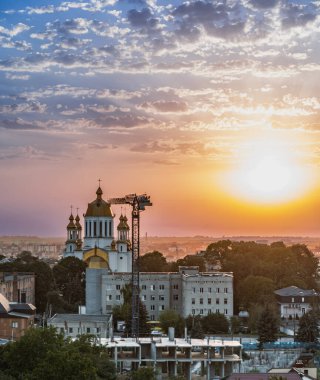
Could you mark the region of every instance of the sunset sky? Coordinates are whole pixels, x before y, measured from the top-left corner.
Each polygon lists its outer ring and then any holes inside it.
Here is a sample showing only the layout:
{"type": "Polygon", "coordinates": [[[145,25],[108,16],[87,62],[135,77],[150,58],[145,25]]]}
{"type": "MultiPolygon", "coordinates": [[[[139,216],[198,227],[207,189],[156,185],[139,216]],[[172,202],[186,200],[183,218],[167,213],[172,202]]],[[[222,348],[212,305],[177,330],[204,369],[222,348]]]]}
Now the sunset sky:
{"type": "Polygon", "coordinates": [[[0,235],[64,236],[72,204],[82,215],[88,202],[94,200],[99,177],[105,198],[147,192],[153,203],[142,215],[142,232],[153,236],[222,235],[320,235],[320,0],[225,0],[217,1],[113,0],[59,1],[51,0],[0,0],[0,235]]]}

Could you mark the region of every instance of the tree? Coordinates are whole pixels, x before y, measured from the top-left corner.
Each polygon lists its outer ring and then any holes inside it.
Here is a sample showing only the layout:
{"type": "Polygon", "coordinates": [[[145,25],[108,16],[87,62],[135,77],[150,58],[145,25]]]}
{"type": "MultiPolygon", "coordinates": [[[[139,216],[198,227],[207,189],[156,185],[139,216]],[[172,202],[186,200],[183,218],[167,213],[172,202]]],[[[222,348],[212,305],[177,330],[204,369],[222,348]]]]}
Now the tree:
{"type": "Polygon", "coordinates": [[[83,335],[79,340],[74,341],[64,338],[63,334],[58,334],[53,327],[46,329],[30,329],[26,333],[19,341],[10,343],[8,345],[1,347],[1,367],[5,375],[18,379],[35,380],[39,379],[54,380],[66,379],[67,380],[91,380],[102,379],[115,380],[115,367],[110,361],[106,354],[105,349],[94,344],[92,337],[83,335]],[[102,356],[108,364],[103,366],[101,362],[102,356]]]}
{"type": "MultiPolygon", "coordinates": [[[[113,309],[114,320],[114,324],[116,324],[118,320],[124,320],[126,325],[126,332],[130,334],[131,333],[132,319],[132,284],[126,284],[122,287],[121,292],[124,300],[123,304],[119,306],[115,306],[113,309]]],[[[139,298],[139,333],[143,335],[150,333],[150,327],[148,323],[147,323],[149,319],[147,311],[145,306],[139,298]]]]}
{"type": "Polygon", "coordinates": [[[174,310],[170,309],[166,309],[160,313],[159,319],[161,328],[164,333],[168,333],[169,326],[170,327],[174,327],[175,329],[175,335],[178,337],[182,337],[184,332],[184,319],[174,310]]]}
{"type": "Polygon", "coordinates": [[[128,375],[128,380],[155,380],[156,378],[155,373],[153,368],[149,367],[140,367],[140,368],[134,371],[128,375]]]}
{"type": "Polygon", "coordinates": [[[56,287],[62,293],[64,301],[69,304],[72,310],[76,312],[78,305],[84,304],[85,298],[85,276],[86,264],[81,260],[75,257],[68,257],[60,260],[58,264],[54,266],[52,271],[56,287]]]}
{"type": "Polygon", "coordinates": [[[269,309],[271,308],[266,307],[262,312],[258,321],[257,328],[258,338],[259,344],[258,346],[260,350],[263,348],[263,344],[267,342],[273,342],[277,340],[277,335],[279,327],[279,321],[273,310],[269,309]]]}
{"type": "Polygon", "coordinates": [[[238,301],[241,306],[247,309],[254,303],[260,303],[263,305],[272,303],[274,300],[274,292],[276,289],[275,285],[272,279],[263,276],[259,276],[249,275],[239,285],[237,291],[238,301]]]}
{"type": "Polygon", "coordinates": [[[228,333],[229,329],[229,323],[227,319],[223,314],[215,313],[211,313],[202,318],[202,327],[205,334],[215,334],[228,333]]]}
{"type": "Polygon", "coordinates": [[[142,272],[163,272],[167,271],[168,265],[167,261],[163,254],[157,251],[155,251],[147,253],[139,258],[139,270],[142,272]]]}
{"type": "Polygon", "coordinates": [[[320,335],[318,324],[319,319],[316,313],[315,313],[311,311],[302,316],[299,321],[299,326],[296,338],[297,341],[305,342],[314,343],[318,342],[318,339],[320,335]]]}

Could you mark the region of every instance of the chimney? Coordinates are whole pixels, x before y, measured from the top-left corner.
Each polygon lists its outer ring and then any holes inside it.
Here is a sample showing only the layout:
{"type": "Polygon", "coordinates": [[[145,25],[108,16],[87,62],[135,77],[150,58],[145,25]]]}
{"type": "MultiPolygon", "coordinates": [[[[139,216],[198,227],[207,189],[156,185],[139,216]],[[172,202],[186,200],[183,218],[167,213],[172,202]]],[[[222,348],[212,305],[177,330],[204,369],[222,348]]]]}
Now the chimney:
{"type": "Polygon", "coordinates": [[[169,327],[168,332],[169,341],[174,341],[175,335],[175,328],[173,327],[169,327]]]}

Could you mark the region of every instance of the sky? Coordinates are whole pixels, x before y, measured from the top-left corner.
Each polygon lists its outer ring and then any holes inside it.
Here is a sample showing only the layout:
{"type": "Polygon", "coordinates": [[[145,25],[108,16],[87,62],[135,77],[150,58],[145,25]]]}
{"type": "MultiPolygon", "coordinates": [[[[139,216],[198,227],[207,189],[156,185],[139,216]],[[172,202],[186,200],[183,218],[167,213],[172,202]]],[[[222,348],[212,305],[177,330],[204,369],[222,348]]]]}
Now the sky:
{"type": "MultiPolygon", "coordinates": [[[[147,193],[154,204],[142,213],[141,231],[153,236],[320,235],[320,0],[215,0],[211,1],[109,0],[62,1],[58,0],[0,0],[0,235],[64,236],[71,205],[82,215],[88,202],[94,201],[99,178],[105,199],[132,193],[147,193]]],[[[131,210],[117,208],[116,217],[131,210]]]]}

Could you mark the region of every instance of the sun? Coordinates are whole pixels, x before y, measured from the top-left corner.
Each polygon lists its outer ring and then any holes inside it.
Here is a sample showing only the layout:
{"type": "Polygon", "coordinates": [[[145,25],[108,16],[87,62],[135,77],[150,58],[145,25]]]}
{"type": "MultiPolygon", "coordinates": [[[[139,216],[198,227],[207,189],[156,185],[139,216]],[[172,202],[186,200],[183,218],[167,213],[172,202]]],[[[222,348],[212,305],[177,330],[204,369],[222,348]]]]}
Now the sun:
{"type": "Polygon", "coordinates": [[[250,202],[259,203],[281,203],[290,201],[301,196],[306,190],[310,182],[308,170],[302,163],[296,145],[289,141],[282,141],[278,139],[271,139],[270,137],[265,139],[256,139],[246,143],[245,148],[242,152],[235,169],[228,173],[228,178],[229,190],[239,198],[243,198],[250,202]]]}

